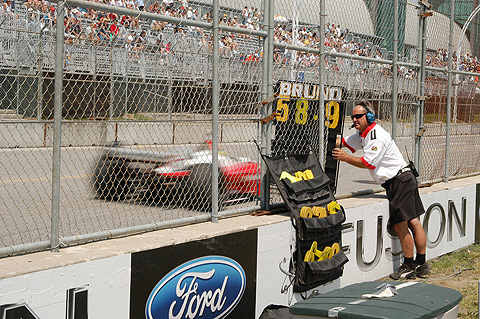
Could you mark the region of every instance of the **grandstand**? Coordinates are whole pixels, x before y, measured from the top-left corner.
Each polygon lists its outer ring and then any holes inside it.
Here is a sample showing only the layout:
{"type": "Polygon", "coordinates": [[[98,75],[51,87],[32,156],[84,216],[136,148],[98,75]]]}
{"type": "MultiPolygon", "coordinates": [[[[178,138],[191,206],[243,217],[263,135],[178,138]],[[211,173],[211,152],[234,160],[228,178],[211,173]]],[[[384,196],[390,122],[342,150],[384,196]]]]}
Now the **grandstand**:
{"type": "MultiPolygon", "coordinates": [[[[132,109],[142,112],[209,112],[212,55],[212,34],[210,30],[135,19],[78,8],[67,8],[65,39],[65,66],[67,90],[85,87],[87,83],[95,83],[96,100],[84,99],[79,103],[74,94],[66,94],[66,103],[73,105],[64,116],[68,118],[86,117],[91,118],[118,117],[132,109]],[[193,103],[180,98],[187,93],[193,96],[203,96],[202,103],[193,103]],[[166,92],[173,86],[173,98],[169,101],[166,92]],[[118,94],[134,90],[142,94],[118,94]],[[102,36],[103,27],[108,32],[107,38],[102,36]],[[155,102],[146,102],[155,97],[155,102]]],[[[53,86],[55,26],[54,6],[29,0],[23,3],[17,2],[13,12],[0,12],[0,40],[0,65],[7,80],[3,81],[4,91],[13,94],[12,86],[16,86],[19,93],[42,96],[35,105],[26,99],[17,101],[15,108],[24,118],[50,119],[53,108],[53,86]]],[[[384,46],[384,38],[378,35],[375,15],[364,0],[346,1],[327,0],[326,51],[392,60],[393,52],[384,46]],[[359,11],[364,20],[348,19],[350,10],[359,11]]],[[[220,82],[225,86],[221,109],[231,111],[239,105],[230,101],[235,94],[224,93],[237,90],[250,92],[250,103],[256,102],[261,70],[259,63],[263,49],[260,38],[224,32],[221,36],[220,82]]],[[[381,100],[390,93],[389,80],[392,68],[387,64],[376,64],[358,61],[349,61],[327,57],[326,84],[344,86],[350,94],[348,99],[355,99],[360,91],[366,97],[381,100]],[[377,83],[385,83],[384,88],[377,83]]],[[[305,1],[300,9],[296,1],[285,3],[278,1],[278,12],[284,19],[276,22],[275,42],[319,48],[318,19],[305,1]],[[293,21],[291,6],[296,3],[302,22],[293,21]]],[[[294,55],[290,50],[275,50],[275,79],[292,79],[315,82],[318,77],[319,56],[312,53],[298,53],[294,55]]],[[[427,47],[429,51],[426,64],[442,68],[446,66],[445,47],[448,42],[448,17],[435,11],[428,23],[427,47]]],[[[400,61],[416,63],[417,58],[417,8],[413,2],[407,2],[404,23],[404,45],[400,61]]],[[[242,10],[236,1],[224,1],[221,10],[221,23],[260,30],[262,18],[261,3],[253,3],[253,16],[244,25],[241,20],[242,10]]],[[[211,4],[191,1],[186,9],[181,1],[177,1],[171,7],[150,5],[148,9],[154,12],[188,18],[210,21],[211,4]]],[[[401,67],[399,88],[405,94],[414,96],[416,88],[416,69],[401,67]]],[[[468,39],[463,34],[465,44],[461,64],[462,70],[475,71],[479,69],[477,61],[469,53],[468,39]]],[[[461,28],[456,24],[454,37],[460,38],[461,28]]],[[[3,99],[3,108],[12,109],[12,104],[3,99]]],[[[253,109],[241,108],[246,113],[257,112],[253,109]]]]}

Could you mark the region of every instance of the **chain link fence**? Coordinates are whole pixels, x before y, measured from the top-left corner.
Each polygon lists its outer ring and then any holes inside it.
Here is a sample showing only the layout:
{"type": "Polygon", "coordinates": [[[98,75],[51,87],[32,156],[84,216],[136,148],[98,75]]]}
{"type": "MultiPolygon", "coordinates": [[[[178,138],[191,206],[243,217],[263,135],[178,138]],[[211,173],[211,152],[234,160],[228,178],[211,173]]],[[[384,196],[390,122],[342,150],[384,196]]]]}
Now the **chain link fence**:
{"type": "MultiPolygon", "coordinates": [[[[462,50],[449,54],[450,12],[445,4],[432,8],[412,2],[340,1],[215,1],[113,1],[109,4],[73,0],[52,5],[31,0],[4,5],[0,13],[0,157],[2,161],[0,216],[0,254],[4,255],[62,246],[127,234],[187,224],[267,208],[282,201],[260,161],[259,151],[269,154],[311,151],[328,162],[327,129],[322,122],[333,102],[344,103],[348,117],[355,100],[370,100],[373,104],[379,121],[395,138],[404,156],[414,159],[421,172],[420,180],[426,183],[478,173],[479,125],[478,61],[472,50],[477,40],[454,24],[454,39],[464,39],[462,50]],[[303,90],[301,94],[275,97],[283,81],[303,90]],[[288,119],[303,125],[282,131],[278,124],[288,119]],[[63,37],[56,35],[57,20],[63,18],[65,27],[63,37]],[[63,59],[56,59],[55,52],[59,43],[63,43],[63,59]],[[61,110],[57,103],[57,84],[62,92],[61,110]],[[55,77],[63,69],[63,83],[55,84],[55,77]],[[61,134],[55,137],[55,128],[60,128],[61,134]],[[61,119],[54,117],[56,109],[61,119]]],[[[349,121],[346,117],[344,134],[348,135],[349,121]]]]}

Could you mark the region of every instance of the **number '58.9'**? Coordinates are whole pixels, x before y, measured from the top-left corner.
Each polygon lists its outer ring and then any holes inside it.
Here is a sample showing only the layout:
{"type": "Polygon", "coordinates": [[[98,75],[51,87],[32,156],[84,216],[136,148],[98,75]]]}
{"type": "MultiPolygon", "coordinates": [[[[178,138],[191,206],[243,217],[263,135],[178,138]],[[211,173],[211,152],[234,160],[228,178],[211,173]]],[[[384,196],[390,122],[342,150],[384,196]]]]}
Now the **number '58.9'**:
{"type": "MultiPolygon", "coordinates": [[[[339,116],[340,108],[338,102],[334,101],[329,101],[326,105],[326,119],[325,124],[328,128],[333,129],[337,127],[339,120],[339,116]]],[[[298,99],[295,104],[296,108],[295,113],[295,123],[302,125],[306,124],[308,120],[308,115],[307,111],[309,106],[309,101],[305,99],[298,99]]],[[[289,112],[289,103],[290,99],[284,98],[278,100],[276,110],[280,114],[276,116],[276,120],[280,122],[286,122],[288,118],[289,112]]]]}

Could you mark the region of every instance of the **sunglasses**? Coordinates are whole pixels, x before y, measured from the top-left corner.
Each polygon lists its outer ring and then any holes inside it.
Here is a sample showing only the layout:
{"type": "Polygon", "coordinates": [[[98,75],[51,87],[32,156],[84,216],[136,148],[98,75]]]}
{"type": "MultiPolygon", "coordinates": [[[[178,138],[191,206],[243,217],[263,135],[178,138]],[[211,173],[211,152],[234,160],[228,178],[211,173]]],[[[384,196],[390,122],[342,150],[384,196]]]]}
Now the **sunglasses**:
{"type": "Polygon", "coordinates": [[[351,115],[351,116],[352,121],[355,117],[355,119],[359,119],[365,115],[367,114],[365,113],[361,114],[359,114],[351,115]]]}

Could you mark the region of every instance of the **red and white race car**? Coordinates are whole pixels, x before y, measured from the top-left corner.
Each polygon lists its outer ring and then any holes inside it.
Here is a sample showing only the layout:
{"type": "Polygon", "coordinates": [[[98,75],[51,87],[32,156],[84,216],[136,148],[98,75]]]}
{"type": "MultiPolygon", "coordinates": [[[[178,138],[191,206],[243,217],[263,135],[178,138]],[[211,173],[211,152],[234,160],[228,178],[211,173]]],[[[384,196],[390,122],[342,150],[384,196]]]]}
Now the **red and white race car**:
{"type": "MultiPolygon", "coordinates": [[[[212,152],[211,141],[207,141],[198,149],[191,152],[185,152],[183,148],[173,153],[163,153],[123,147],[116,145],[106,148],[96,164],[93,183],[98,198],[110,200],[125,200],[146,201],[157,204],[170,204],[181,205],[198,210],[210,210],[212,201],[212,152]]],[[[218,155],[219,176],[218,180],[219,200],[220,205],[230,202],[236,202],[258,198],[260,186],[260,169],[259,164],[246,158],[226,156],[225,152],[220,151],[218,155]]]]}

